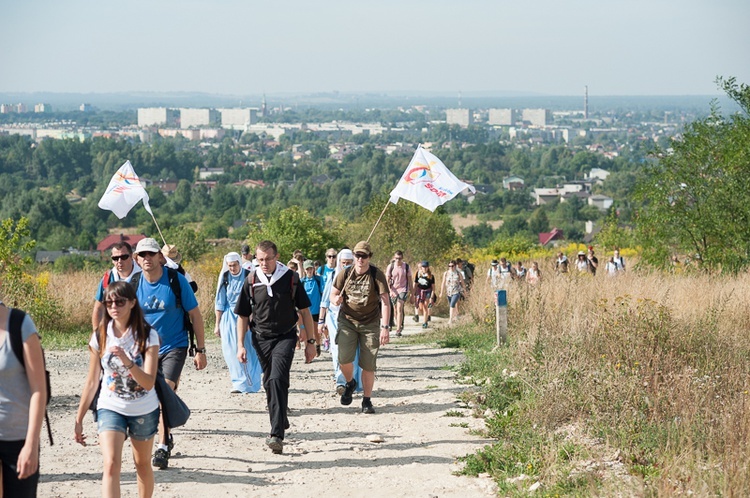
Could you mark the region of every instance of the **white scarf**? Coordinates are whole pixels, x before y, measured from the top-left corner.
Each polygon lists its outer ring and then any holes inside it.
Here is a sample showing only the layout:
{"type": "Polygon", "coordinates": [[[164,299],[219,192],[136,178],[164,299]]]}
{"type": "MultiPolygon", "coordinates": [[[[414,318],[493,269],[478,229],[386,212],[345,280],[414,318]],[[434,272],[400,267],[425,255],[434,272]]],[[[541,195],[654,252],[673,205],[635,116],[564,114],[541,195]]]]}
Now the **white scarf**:
{"type": "Polygon", "coordinates": [[[256,270],[256,275],[259,281],[253,284],[255,286],[265,285],[267,288],[267,293],[268,297],[273,297],[272,285],[280,279],[289,269],[288,267],[281,263],[277,261],[277,265],[275,270],[271,277],[270,282],[259,266],[256,270]]]}

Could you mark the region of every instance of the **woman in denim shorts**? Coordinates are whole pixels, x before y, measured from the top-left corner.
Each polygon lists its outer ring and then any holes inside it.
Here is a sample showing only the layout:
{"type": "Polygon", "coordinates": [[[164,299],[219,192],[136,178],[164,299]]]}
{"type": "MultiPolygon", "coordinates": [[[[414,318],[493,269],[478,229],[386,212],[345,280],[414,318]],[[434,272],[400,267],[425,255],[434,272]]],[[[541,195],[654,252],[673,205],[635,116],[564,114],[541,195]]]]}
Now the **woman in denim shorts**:
{"type": "Polygon", "coordinates": [[[159,403],[154,387],[158,362],[159,339],[157,332],[146,323],[134,291],[128,283],[120,281],[110,284],[106,290],[104,303],[107,312],[90,339],[90,364],[75,422],[75,441],[86,446],[86,437],[83,432],[83,419],[98,389],[101,388],[97,404],[99,443],[103,457],[103,496],[120,496],[120,475],[124,442],[130,436],[140,497],[151,497],[154,489],[154,478],[151,462],[151,450],[159,419],[159,403]]]}

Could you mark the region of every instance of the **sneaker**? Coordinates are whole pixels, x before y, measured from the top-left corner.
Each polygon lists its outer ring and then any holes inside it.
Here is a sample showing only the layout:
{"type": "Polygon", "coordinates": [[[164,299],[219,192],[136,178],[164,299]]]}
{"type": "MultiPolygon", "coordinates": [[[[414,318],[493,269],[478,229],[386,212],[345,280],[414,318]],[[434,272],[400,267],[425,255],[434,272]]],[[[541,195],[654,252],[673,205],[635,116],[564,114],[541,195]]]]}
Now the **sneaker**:
{"type": "Polygon", "coordinates": [[[171,452],[174,447],[174,442],[172,434],[170,433],[168,436],[167,447],[168,445],[168,455],[171,456],[171,452]]]}
{"type": "Polygon", "coordinates": [[[168,465],[169,455],[168,451],[160,448],[155,451],[152,460],[152,466],[156,467],[161,470],[167,469],[168,465]]]}
{"type": "Polygon", "coordinates": [[[428,328],[428,324],[425,322],[424,324],[423,322],[422,328],[424,329],[428,328]]]}
{"type": "Polygon", "coordinates": [[[346,388],[345,385],[337,384],[336,387],[336,394],[340,396],[344,394],[346,388]]]}
{"type": "Polygon", "coordinates": [[[419,316],[415,314],[413,317],[413,321],[415,322],[419,322],[419,316]]]}
{"type": "Polygon", "coordinates": [[[266,437],[266,444],[273,454],[283,454],[283,440],[276,436],[271,436],[266,437]]]}
{"type": "Polygon", "coordinates": [[[320,344],[316,344],[316,357],[319,357],[321,353],[321,346],[320,344]]]}
{"type": "Polygon", "coordinates": [[[329,352],[330,348],[330,340],[327,338],[326,338],[323,343],[323,351],[328,352],[329,352]]]}
{"type": "Polygon", "coordinates": [[[427,320],[429,322],[431,321],[431,317],[432,316],[428,315],[427,320]]]}
{"type": "Polygon", "coordinates": [[[371,402],[372,401],[366,401],[368,402],[363,401],[361,409],[361,412],[367,414],[374,414],[375,412],[374,408],[371,402]]]}
{"type": "Polygon", "coordinates": [[[357,383],[356,379],[353,379],[345,385],[344,391],[341,395],[341,399],[340,400],[341,404],[347,406],[351,404],[353,399],[353,394],[357,387],[357,383]]]}
{"type": "Polygon", "coordinates": [[[399,337],[403,336],[402,335],[402,330],[397,330],[396,332],[396,336],[399,337]]]}

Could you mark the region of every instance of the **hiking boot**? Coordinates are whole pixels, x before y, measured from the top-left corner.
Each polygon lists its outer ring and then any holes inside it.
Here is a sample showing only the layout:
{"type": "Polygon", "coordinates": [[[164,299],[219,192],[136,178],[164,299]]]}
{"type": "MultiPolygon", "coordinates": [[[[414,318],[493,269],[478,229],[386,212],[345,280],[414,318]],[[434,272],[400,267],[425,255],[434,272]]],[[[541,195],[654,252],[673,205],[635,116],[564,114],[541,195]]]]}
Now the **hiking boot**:
{"type": "Polygon", "coordinates": [[[413,317],[413,321],[415,322],[419,322],[419,317],[416,313],[413,317]]]}
{"type": "Polygon", "coordinates": [[[171,452],[174,447],[174,442],[172,434],[170,433],[168,436],[167,447],[168,445],[168,455],[171,456],[171,452]]]}
{"type": "Polygon", "coordinates": [[[168,461],[170,456],[167,450],[159,448],[155,452],[152,459],[152,466],[156,467],[161,470],[167,469],[168,465],[168,461]]]}
{"type": "Polygon", "coordinates": [[[357,387],[357,382],[355,378],[350,381],[346,383],[344,391],[341,395],[341,399],[340,400],[341,404],[347,406],[351,404],[353,399],[353,394],[357,387]]]}
{"type": "Polygon", "coordinates": [[[276,436],[271,435],[266,438],[266,444],[273,454],[283,454],[283,440],[276,436]]]}
{"type": "Polygon", "coordinates": [[[422,328],[424,329],[428,328],[428,324],[425,322],[424,324],[423,322],[422,328]]]}
{"type": "Polygon", "coordinates": [[[375,412],[374,408],[371,402],[372,401],[364,401],[363,399],[361,410],[362,413],[369,414],[374,414],[375,412]]]}
{"type": "Polygon", "coordinates": [[[346,388],[345,385],[339,384],[337,384],[335,390],[337,394],[338,395],[340,396],[344,394],[346,388]]]}
{"type": "Polygon", "coordinates": [[[402,330],[400,329],[396,331],[396,335],[397,337],[401,337],[402,335],[402,330]]]}

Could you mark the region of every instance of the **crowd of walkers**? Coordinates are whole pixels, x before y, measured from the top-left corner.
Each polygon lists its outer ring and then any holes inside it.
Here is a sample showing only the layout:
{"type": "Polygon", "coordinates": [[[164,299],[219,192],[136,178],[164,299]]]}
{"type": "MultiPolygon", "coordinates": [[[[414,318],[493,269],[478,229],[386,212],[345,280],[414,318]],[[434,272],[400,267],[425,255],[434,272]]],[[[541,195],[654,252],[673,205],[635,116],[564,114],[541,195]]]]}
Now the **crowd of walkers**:
{"type": "MultiPolygon", "coordinates": [[[[461,259],[450,260],[441,275],[425,260],[412,267],[397,250],[383,270],[372,265],[373,250],[367,241],[358,242],[353,248],[327,249],[322,265],[297,250],[284,265],[275,243],[265,240],[252,249],[247,244],[223,257],[214,298],[215,321],[214,334],[219,338],[229,377],[229,394],[238,395],[265,391],[270,426],[265,443],[271,452],[282,455],[288,423],[288,400],[294,351],[301,349],[308,364],[324,352],[330,353],[332,386],[344,407],[352,404],[355,393],[361,393],[361,413],[377,413],[372,399],[379,349],[390,343],[392,326],[395,336],[402,336],[406,316],[413,312],[413,320],[428,329],[434,304],[445,298],[449,309],[449,324],[458,319],[460,302],[466,298],[474,280],[475,265],[461,259]]],[[[78,444],[89,444],[83,427],[86,414],[91,410],[97,423],[98,441],[103,460],[102,480],[103,496],[119,496],[123,447],[130,438],[140,497],[152,496],[154,488],[153,468],[166,469],[175,444],[161,386],[170,393],[178,389],[183,368],[189,357],[197,371],[207,367],[204,324],[195,294],[198,286],[182,266],[178,248],[146,237],[134,249],[124,241],[111,248],[112,268],[104,273],[97,286],[92,311],[88,369],[74,423],[73,438],[78,444]]],[[[39,475],[39,442],[47,392],[40,339],[31,317],[0,304],[0,453],[3,496],[35,496],[39,475]]],[[[618,249],[601,266],[592,246],[569,259],[560,251],[554,262],[554,272],[615,275],[626,270],[618,249]]],[[[492,288],[500,289],[515,281],[537,286],[543,278],[537,262],[513,264],[503,257],[492,260],[486,278],[492,288]]]]}

